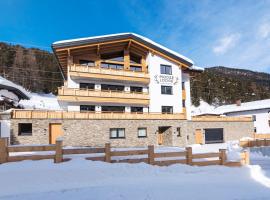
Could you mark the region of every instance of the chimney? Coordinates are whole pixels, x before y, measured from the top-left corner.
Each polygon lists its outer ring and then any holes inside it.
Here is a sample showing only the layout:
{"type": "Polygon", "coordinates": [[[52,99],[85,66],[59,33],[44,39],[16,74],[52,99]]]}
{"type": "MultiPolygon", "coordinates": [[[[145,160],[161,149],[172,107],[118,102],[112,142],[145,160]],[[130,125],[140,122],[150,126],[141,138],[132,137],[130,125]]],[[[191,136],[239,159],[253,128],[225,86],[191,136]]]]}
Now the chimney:
{"type": "Polygon", "coordinates": [[[239,98],[237,101],[236,99],[236,104],[237,106],[241,106],[241,100],[239,98]]]}

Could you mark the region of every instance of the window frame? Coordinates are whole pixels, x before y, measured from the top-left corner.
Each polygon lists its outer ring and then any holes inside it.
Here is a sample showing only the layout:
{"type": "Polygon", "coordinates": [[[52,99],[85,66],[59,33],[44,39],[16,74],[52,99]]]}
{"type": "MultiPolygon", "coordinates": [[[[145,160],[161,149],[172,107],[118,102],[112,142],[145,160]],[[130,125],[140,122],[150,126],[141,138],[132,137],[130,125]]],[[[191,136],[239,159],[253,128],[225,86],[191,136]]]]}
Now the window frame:
{"type": "Polygon", "coordinates": [[[173,95],[173,86],[171,86],[161,85],[161,94],[164,95],[173,95]],[[165,93],[169,90],[165,88],[170,88],[171,93],[165,93]]]}
{"type": "Polygon", "coordinates": [[[173,110],[173,106],[161,106],[161,110],[162,114],[173,114],[173,110]],[[172,112],[165,112],[164,113],[163,108],[167,107],[165,108],[171,108],[171,110],[172,112]]]}
{"type": "Polygon", "coordinates": [[[145,127],[139,127],[137,130],[137,137],[140,138],[147,138],[147,128],[145,127]],[[144,136],[140,136],[139,133],[140,130],[145,130],[145,135],[144,136]]]}
{"type": "Polygon", "coordinates": [[[125,139],[125,128],[110,128],[110,139],[125,139]],[[119,137],[119,130],[123,130],[124,132],[124,136],[123,137],[119,137]],[[112,131],[115,130],[116,130],[116,137],[112,137],[112,131]]]}
{"type": "Polygon", "coordinates": [[[181,127],[177,127],[176,129],[177,133],[177,137],[182,137],[181,131],[181,127]]]}
{"type": "Polygon", "coordinates": [[[172,75],[172,66],[171,65],[161,64],[160,65],[160,74],[171,75],[172,75]],[[169,71],[167,70],[170,69],[169,71]]]}
{"type": "Polygon", "coordinates": [[[33,134],[33,127],[32,123],[18,123],[18,136],[32,136],[33,134]],[[25,125],[31,125],[31,133],[30,130],[28,134],[28,132],[23,132],[22,130],[22,126],[25,125]]]}

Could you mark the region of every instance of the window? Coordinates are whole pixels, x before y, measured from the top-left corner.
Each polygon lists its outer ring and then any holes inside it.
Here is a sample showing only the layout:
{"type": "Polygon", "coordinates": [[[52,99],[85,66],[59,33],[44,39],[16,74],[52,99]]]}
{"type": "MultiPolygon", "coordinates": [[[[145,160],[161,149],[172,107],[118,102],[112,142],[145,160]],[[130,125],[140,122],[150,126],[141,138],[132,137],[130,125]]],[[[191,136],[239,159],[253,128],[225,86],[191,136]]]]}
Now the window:
{"type": "Polygon", "coordinates": [[[18,135],[23,136],[31,136],[32,134],[32,123],[19,123],[18,131],[18,135]]]}
{"type": "Polygon", "coordinates": [[[163,74],[172,75],[172,67],[169,65],[160,65],[160,73],[163,74]]]}
{"type": "Polygon", "coordinates": [[[256,121],[256,115],[252,115],[253,122],[254,121],[256,121]]]}
{"type": "Polygon", "coordinates": [[[125,129],[123,128],[111,128],[110,131],[110,138],[113,139],[121,138],[125,138],[125,129]]]}
{"type": "Polygon", "coordinates": [[[141,72],[142,71],[142,67],[138,66],[130,66],[130,70],[132,71],[136,71],[141,72]]]}
{"type": "Polygon", "coordinates": [[[130,86],[130,91],[133,92],[142,93],[143,89],[144,88],[140,87],[130,86]]]}
{"type": "Polygon", "coordinates": [[[142,138],[147,137],[147,129],[145,128],[138,128],[138,138],[142,138]]]}
{"type": "Polygon", "coordinates": [[[143,107],[131,107],[131,112],[134,113],[134,112],[139,113],[143,113],[143,107]]]}
{"type": "Polygon", "coordinates": [[[173,95],[172,94],[172,86],[161,86],[161,94],[173,95]]]}
{"type": "Polygon", "coordinates": [[[95,84],[91,83],[80,83],[80,89],[89,89],[93,90],[95,88],[95,84]]]}
{"type": "Polygon", "coordinates": [[[95,106],[93,105],[80,105],[80,111],[90,111],[94,112],[95,110],[95,106]]]}
{"type": "Polygon", "coordinates": [[[101,68],[111,69],[115,69],[120,70],[124,68],[124,66],[119,64],[104,63],[101,63],[101,68]]]}
{"type": "Polygon", "coordinates": [[[185,82],[182,82],[182,90],[185,90],[185,82]]]}
{"type": "Polygon", "coordinates": [[[181,128],[179,127],[177,127],[177,137],[181,137],[181,128]]]}
{"type": "Polygon", "coordinates": [[[105,90],[118,91],[124,91],[124,86],[120,85],[116,85],[102,84],[101,86],[101,90],[105,90]]]}
{"type": "Polygon", "coordinates": [[[79,64],[81,65],[88,66],[95,66],[95,63],[93,61],[87,60],[79,60],[79,64]]]}
{"type": "Polygon", "coordinates": [[[258,132],[257,131],[256,127],[254,127],[254,133],[258,132]]]}
{"type": "Polygon", "coordinates": [[[186,101],[184,100],[182,100],[182,107],[185,108],[186,106],[186,101]]]}
{"type": "Polygon", "coordinates": [[[123,106],[102,106],[102,112],[112,112],[121,113],[125,112],[125,107],[123,106]]]}
{"type": "Polygon", "coordinates": [[[162,114],[167,114],[165,113],[169,114],[173,113],[173,106],[162,106],[162,114]]]}

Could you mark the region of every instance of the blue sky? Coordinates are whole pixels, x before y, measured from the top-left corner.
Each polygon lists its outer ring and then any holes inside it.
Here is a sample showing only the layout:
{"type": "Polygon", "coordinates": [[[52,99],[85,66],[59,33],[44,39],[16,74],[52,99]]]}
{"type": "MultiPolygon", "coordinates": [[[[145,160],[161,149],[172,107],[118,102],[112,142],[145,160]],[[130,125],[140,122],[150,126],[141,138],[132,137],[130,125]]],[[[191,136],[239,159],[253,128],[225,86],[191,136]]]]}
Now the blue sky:
{"type": "Polygon", "coordinates": [[[49,0],[45,1],[31,0],[2,0],[0,3],[0,41],[6,41],[25,44],[29,46],[37,46],[44,49],[49,49],[52,42],[59,40],[123,32],[134,32],[143,35],[194,60],[197,65],[203,67],[221,65],[231,67],[239,67],[259,71],[270,72],[270,0],[237,0],[239,1],[227,0],[222,1],[198,0],[189,1],[181,0],[126,0],[104,1],[84,0],[49,0]]]}

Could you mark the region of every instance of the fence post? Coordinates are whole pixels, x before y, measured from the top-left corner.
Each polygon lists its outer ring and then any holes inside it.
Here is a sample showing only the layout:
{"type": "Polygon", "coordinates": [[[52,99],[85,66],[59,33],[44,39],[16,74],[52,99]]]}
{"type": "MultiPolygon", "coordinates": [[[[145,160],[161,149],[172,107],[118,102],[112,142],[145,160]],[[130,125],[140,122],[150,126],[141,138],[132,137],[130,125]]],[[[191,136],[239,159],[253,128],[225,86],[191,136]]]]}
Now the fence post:
{"type": "Polygon", "coordinates": [[[220,165],[225,165],[226,159],[226,149],[219,149],[219,155],[220,165]]]}
{"type": "Polygon", "coordinates": [[[110,143],[106,143],[105,146],[105,162],[109,162],[110,164],[111,160],[111,148],[110,143]]]}
{"type": "Polygon", "coordinates": [[[0,138],[0,164],[4,163],[8,161],[8,138],[0,138]]]}
{"type": "Polygon", "coordinates": [[[186,147],[186,164],[188,165],[192,165],[192,147],[186,147]]]}
{"type": "Polygon", "coordinates": [[[154,145],[149,145],[148,148],[148,164],[153,165],[154,165],[154,145]]]}
{"type": "Polygon", "coordinates": [[[63,162],[63,153],[62,148],[63,144],[63,140],[58,139],[57,141],[56,139],[56,146],[55,155],[55,159],[54,161],[55,163],[59,163],[63,162]]]}
{"type": "Polygon", "coordinates": [[[248,150],[244,150],[246,151],[242,152],[242,156],[243,155],[241,160],[241,164],[247,165],[251,164],[250,163],[249,151],[248,150]]]}

